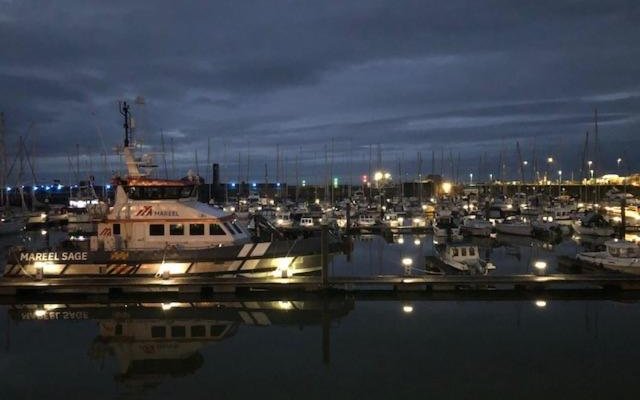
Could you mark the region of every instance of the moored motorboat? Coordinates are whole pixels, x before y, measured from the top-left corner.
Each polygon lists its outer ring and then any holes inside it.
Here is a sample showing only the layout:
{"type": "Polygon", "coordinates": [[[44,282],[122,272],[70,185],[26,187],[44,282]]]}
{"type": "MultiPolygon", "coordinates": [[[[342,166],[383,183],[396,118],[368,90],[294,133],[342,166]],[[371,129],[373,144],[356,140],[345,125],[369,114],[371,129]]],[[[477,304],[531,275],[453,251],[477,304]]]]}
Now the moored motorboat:
{"type": "Polygon", "coordinates": [[[480,254],[477,246],[468,244],[449,244],[445,246],[444,250],[438,253],[439,259],[445,264],[459,272],[465,273],[486,275],[490,271],[495,269],[495,267],[492,263],[480,258],[480,254]]]}
{"type": "Polygon", "coordinates": [[[460,228],[463,233],[473,236],[484,237],[489,237],[493,229],[493,225],[488,221],[478,218],[470,218],[474,216],[468,216],[463,218],[462,224],[460,228]]]}
{"type": "Polygon", "coordinates": [[[606,237],[614,235],[614,228],[604,218],[600,213],[592,212],[587,214],[578,220],[572,223],[572,227],[575,232],[580,235],[602,236],[606,237]]]}
{"type": "Polygon", "coordinates": [[[506,234],[524,236],[531,236],[533,233],[533,228],[531,224],[525,220],[514,217],[509,217],[504,220],[495,224],[496,231],[499,233],[506,234]]]}
{"type": "Polygon", "coordinates": [[[582,252],[577,254],[577,260],[606,269],[627,273],[640,274],[640,246],[636,243],[628,241],[616,239],[612,239],[605,242],[605,250],[597,252],[582,252]]]}

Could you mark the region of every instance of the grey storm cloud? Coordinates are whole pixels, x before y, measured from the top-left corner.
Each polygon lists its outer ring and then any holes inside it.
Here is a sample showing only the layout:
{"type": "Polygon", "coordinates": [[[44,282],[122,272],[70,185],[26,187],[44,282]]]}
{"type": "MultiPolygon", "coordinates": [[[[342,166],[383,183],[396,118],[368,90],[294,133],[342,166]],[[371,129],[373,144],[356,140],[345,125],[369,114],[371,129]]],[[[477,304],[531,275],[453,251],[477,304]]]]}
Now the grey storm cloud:
{"type": "Polygon", "coordinates": [[[159,150],[161,133],[173,148],[180,172],[194,167],[196,150],[200,168],[204,168],[208,139],[211,143],[211,161],[223,162],[223,178],[244,177],[248,159],[250,180],[263,178],[265,162],[273,170],[278,146],[290,166],[298,158],[304,175],[322,168],[327,151],[337,173],[356,170],[366,172],[371,146],[380,147],[384,166],[395,170],[400,159],[404,170],[415,172],[418,151],[426,161],[434,154],[460,153],[462,168],[477,172],[480,157],[496,161],[501,150],[512,160],[517,140],[528,155],[535,145],[539,154],[556,154],[565,169],[577,169],[586,130],[593,130],[593,109],[599,109],[603,170],[616,163],[610,161],[624,153],[628,168],[640,168],[640,157],[629,149],[639,147],[640,73],[640,5],[634,1],[352,1],[346,2],[258,1],[175,2],[89,1],[44,2],[0,0],[0,108],[6,115],[8,142],[15,143],[18,134],[30,137],[42,179],[68,176],[69,159],[80,146],[84,168],[107,175],[117,161],[112,150],[122,136],[116,101],[144,96],[146,105],[134,108],[140,135],[153,150],[159,150]],[[101,153],[109,153],[109,167],[101,166],[101,153]]]}

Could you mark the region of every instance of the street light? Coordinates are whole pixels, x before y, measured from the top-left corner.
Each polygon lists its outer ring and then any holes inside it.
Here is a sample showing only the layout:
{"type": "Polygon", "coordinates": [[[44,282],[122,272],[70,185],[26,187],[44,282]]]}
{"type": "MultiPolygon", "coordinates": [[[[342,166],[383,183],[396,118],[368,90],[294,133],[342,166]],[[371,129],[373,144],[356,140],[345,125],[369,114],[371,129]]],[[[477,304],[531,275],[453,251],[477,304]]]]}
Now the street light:
{"type": "Polygon", "coordinates": [[[562,195],[561,194],[561,190],[562,176],[562,170],[559,170],[558,173],[559,178],[558,179],[558,196],[562,195]]]}
{"type": "Polygon", "coordinates": [[[548,175],[549,169],[551,166],[552,163],[553,165],[554,160],[552,156],[549,156],[547,159],[547,168],[545,172],[545,180],[547,184],[548,182],[548,175]]]}
{"type": "Polygon", "coordinates": [[[470,186],[474,185],[473,184],[473,173],[471,173],[469,174],[470,180],[470,186]]]}
{"type": "Polygon", "coordinates": [[[618,158],[617,161],[617,165],[618,169],[620,169],[620,165],[622,161],[622,158],[618,158]]]}

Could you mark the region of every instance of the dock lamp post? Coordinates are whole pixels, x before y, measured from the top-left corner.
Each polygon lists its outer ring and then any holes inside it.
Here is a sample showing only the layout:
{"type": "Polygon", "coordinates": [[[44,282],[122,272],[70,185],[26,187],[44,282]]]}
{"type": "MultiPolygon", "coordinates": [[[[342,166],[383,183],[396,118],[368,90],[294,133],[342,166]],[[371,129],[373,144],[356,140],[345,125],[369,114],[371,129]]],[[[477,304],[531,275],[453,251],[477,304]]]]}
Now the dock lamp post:
{"type": "Polygon", "coordinates": [[[526,177],[525,179],[526,173],[525,168],[527,167],[528,163],[528,161],[526,160],[522,162],[522,177],[523,181],[522,184],[525,184],[526,182],[526,177]]]}
{"type": "Polygon", "coordinates": [[[617,166],[619,170],[620,168],[620,166],[622,162],[622,158],[619,157],[617,160],[617,166]]]}
{"type": "Polygon", "coordinates": [[[470,186],[474,185],[473,184],[473,173],[469,173],[470,182],[470,186]]]}

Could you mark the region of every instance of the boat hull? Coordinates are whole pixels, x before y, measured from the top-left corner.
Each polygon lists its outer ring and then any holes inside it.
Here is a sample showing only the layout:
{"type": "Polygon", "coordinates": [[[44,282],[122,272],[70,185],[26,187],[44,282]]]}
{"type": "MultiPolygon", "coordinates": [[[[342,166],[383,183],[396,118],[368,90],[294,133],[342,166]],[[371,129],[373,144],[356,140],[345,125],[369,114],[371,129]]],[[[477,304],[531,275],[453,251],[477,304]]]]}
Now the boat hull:
{"type": "MultiPolygon", "coordinates": [[[[76,277],[80,276],[103,277],[118,275],[143,276],[164,276],[216,275],[287,276],[313,273],[321,268],[320,237],[290,241],[280,241],[257,243],[198,250],[190,250],[171,248],[164,250],[154,250],[88,251],[75,249],[67,251],[62,250],[38,252],[14,250],[9,253],[4,273],[4,278],[31,277],[76,277]]],[[[342,244],[332,241],[329,246],[329,253],[342,251],[342,244]]]]}
{"type": "Polygon", "coordinates": [[[601,252],[587,252],[585,253],[579,253],[576,257],[579,261],[602,268],[614,271],[635,274],[640,274],[640,258],[618,258],[608,257],[601,252]]]}

